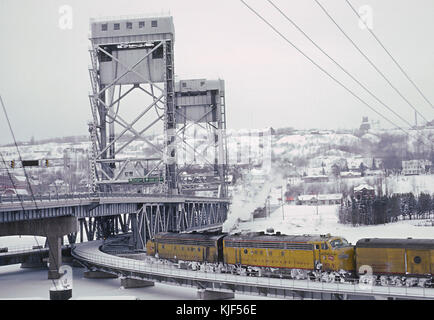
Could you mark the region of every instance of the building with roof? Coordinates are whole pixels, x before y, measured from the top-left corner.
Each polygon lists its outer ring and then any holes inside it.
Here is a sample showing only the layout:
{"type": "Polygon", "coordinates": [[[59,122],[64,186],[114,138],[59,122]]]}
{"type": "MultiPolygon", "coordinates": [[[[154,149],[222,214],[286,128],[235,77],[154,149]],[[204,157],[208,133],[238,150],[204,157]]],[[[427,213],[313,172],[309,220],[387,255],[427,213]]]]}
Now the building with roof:
{"type": "Polygon", "coordinates": [[[296,203],[299,205],[328,205],[341,204],[343,199],[343,195],[340,193],[336,193],[338,194],[322,194],[314,195],[316,194],[310,195],[298,195],[296,203]]]}
{"type": "Polygon", "coordinates": [[[423,174],[427,172],[427,168],[431,167],[432,163],[428,160],[408,160],[406,161],[402,161],[402,174],[405,175],[418,175],[423,174]]]}
{"type": "Polygon", "coordinates": [[[370,199],[374,198],[375,196],[375,188],[369,185],[365,184],[362,184],[358,186],[353,188],[354,195],[357,200],[370,199]]]}

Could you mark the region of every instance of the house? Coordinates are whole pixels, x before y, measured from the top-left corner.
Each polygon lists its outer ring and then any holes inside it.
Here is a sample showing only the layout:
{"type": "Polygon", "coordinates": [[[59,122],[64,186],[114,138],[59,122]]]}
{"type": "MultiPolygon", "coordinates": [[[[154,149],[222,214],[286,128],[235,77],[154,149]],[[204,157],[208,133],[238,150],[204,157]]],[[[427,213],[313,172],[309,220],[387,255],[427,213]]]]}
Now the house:
{"type": "Polygon", "coordinates": [[[361,172],[353,171],[347,171],[343,172],[340,172],[340,177],[343,178],[357,178],[361,177],[361,172]]]}
{"type": "Polygon", "coordinates": [[[27,194],[27,188],[28,186],[26,178],[22,176],[19,176],[11,174],[10,176],[8,175],[0,175],[0,194],[24,194],[24,190],[27,194]]]}
{"type": "Polygon", "coordinates": [[[338,193],[339,194],[329,194],[307,195],[299,195],[297,198],[297,204],[300,205],[328,205],[341,204],[343,199],[343,195],[338,193]]]}
{"type": "Polygon", "coordinates": [[[427,168],[431,167],[432,163],[428,160],[408,160],[406,161],[402,161],[402,169],[403,167],[402,174],[405,175],[416,175],[423,174],[427,172],[427,168]]]}
{"type": "Polygon", "coordinates": [[[384,174],[385,173],[381,170],[375,170],[367,169],[365,172],[365,176],[383,176],[384,174]]]}
{"type": "Polygon", "coordinates": [[[361,184],[353,189],[354,195],[357,200],[367,199],[369,198],[373,199],[375,196],[375,188],[369,185],[365,184],[361,184]]]}
{"type": "Polygon", "coordinates": [[[285,202],[288,204],[294,204],[296,199],[292,196],[286,196],[285,198],[285,202]]]}
{"type": "Polygon", "coordinates": [[[3,191],[2,195],[6,196],[11,195],[29,195],[29,193],[24,189],[7,189],[3,191]]]}
{"type": "Polygon", "coordinates": [[[329,177],[326,175],[317,175],[313,176],[306,176],[302,177],[303,182],[308,183],[323,182],[327,182],[329,181],[329,177]]]}

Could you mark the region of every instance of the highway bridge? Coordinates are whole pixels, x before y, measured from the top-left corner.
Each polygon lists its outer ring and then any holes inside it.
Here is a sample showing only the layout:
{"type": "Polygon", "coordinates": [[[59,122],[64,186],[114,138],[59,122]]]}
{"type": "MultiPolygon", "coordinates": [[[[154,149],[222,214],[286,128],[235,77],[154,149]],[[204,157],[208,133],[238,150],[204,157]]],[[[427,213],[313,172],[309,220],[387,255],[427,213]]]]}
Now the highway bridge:
{"type": "Polygon", "coordinates": [[[157,233],[168,231],[186,232],[206,230],[219,230],[227,217],[229,203],[228,199],[180,195],[156,194],[151,195],[126,193],[95,193],[93,194],[77,194],[33,197],[29,196],[12,196],[2,197],[0,201],[0,236],[21,235],[35,235],[47,237],[48,242],[52,255],[51,259],[53,267],[49,276],[55,278],[59,276],[56,271],[61,264],[61,241],[66,234],[69,244],[88,240],[103,239],[118,234],[132,232],[134,249],[143,251],[147,240],[157,233]]]}

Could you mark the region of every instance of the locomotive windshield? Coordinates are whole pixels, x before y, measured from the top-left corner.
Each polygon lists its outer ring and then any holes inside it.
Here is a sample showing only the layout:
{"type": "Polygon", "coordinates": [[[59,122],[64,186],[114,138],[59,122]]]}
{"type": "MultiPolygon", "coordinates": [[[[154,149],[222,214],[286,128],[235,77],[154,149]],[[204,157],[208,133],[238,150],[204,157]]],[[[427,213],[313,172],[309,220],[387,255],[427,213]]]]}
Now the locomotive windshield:
{"type": "Polygon", "coordinates": [[[339,248],[349,246],[348,242],[345,239],[341,238],[337,238],[339,239],[335,239],[331,241],[330,242],[330,246],[331,244],[332,248],[339,248]]]}

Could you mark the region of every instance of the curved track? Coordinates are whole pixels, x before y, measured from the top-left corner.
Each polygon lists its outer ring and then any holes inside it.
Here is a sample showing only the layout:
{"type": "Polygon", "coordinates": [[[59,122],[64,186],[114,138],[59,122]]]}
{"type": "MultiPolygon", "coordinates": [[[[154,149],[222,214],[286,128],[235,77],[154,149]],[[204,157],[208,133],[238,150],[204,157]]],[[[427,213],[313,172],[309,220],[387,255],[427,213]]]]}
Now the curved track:
{"type": "Polygon", "coordinates": [[[93,241],[76,245],[72,250],[72,255],[88,267],[130,278],[143,279],[201,288],[225,289],[235,292],[263,295],[267,293],[284,297],[293,296],[294,292],[305,292],[338,295],[344,299],[349,296],[385,298],[424,299],[434,299],[434,289],[430,288],[410,287],[391,287],[373,286],[360,284],[315,282],[307,280],[300,280],[273,278],[257,277],[180,269],[175,266],[163,263],[150,259],[143,261],[119,257],[104,253],[99,249],[103,241],[93,241]]]}

